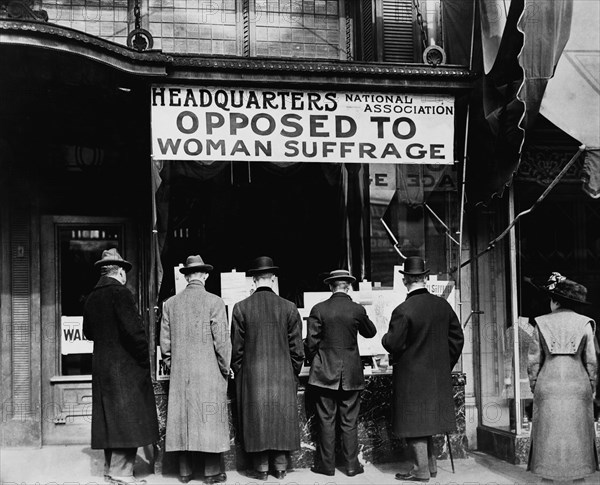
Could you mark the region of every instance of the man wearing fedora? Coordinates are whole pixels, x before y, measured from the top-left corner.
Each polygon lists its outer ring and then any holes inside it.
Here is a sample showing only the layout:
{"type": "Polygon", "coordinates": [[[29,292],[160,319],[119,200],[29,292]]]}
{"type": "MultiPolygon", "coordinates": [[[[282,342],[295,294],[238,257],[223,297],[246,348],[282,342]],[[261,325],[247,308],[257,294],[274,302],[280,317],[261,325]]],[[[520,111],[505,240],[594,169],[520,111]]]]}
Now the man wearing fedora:
{"type": "Polygon", "coordinates": [[[101,277],[87,298],[84,306],[83,327],[85,337],[94,342],[92,366],[92,449],[104,449],[105,459],[105,479],[119,485],[145,483],[145,480],[137,480],[134,476],[134,464],[138,447],[148,445],[158,441],[158,424],[154,394],[151,379],[147,337],[131,291],[125,286],[127,273],[133,265],[121,257],[116,248],[103,251],[101,259],[94,264],[100,269],[101,277]]]}
{"type": "Polygon", "coordinates": [[[411,471],[395,474],[398,480],[427,482],[437,475],[436,457],[433,451],[432,435],[453,431],[456,426],[451,374],[451,370],[457,362],[463,348],[464,338],[458,317],[448,302],[443,298],[430,294],[426,288],[425,279],[430,270],[425,268],[425,261],[420,257],[408,257],[401,272],[408,292],[405,302],[396,307],[392,314],[388,331],[383,337],[382,344],[391,355],[390,361],[393,365],[393,430],[396,435],[405,439],[414,454],[415,463],[411,471]]]}
{"type": "Polygon", "coordinates": [[[308,320],[305,353],[311,366],[308,384],[312,386],[316,396],[316,409],[320,430],[320,437],[316,464],[310,469],[314,472],[330,476],[335,474],[335,447],[336,415],[341,429],[341,440],[346,472],[349,477],[365,472],[363,466],[358,460],[358,435],[357,422],[360,406],[360,394],[364,387],[364,375],[357,340],[357,333],[368,339],[374,337],[377,331],[362,305],[353,302],[348,292],[355,279],[347,270],[334,270],[324,281],[330,288],[332,295],[328,300],[317,304],[312,308],[308,320]]]}
{"type": "Polygon", "coordinates": [[[199,255],[188,256],[184,266],[179,270],[187,280],[187,288],[164,302],[160,336],[161,351],[165,364],[170,370],[170,380],[166,435],[166,451],[179,451],[180,482],[188,483],[193,475],[192,452],[200,452],[204,465],[203,482],[208,484],[223,482],[227,479],[221,465],[221,453],[230,449],[227,386],[230,369],[231,346],[225,304],[221,298],[206,291],[205,283],[213,266],[205,263],[199,255]]]}
{"type": "Polygon", "coordinates": [[[274,293],[275,275],[279,269],[270,257],[263,256],[256,259],[247,273],[253,277],[256,289],[252,295],[234,305],[232,313],[232,353],[231,366],[236,384],[238,418],[244,450],[250,455],[253,467],[247,471],[249,477],[262,481],[267,479],[270,460],[272,476],[282,480],[286,475],[289,451],[300,449],[299,426],[297,407],[297,377],[301,370],[304,358],[301,317],[296,306],[274,293]]]}

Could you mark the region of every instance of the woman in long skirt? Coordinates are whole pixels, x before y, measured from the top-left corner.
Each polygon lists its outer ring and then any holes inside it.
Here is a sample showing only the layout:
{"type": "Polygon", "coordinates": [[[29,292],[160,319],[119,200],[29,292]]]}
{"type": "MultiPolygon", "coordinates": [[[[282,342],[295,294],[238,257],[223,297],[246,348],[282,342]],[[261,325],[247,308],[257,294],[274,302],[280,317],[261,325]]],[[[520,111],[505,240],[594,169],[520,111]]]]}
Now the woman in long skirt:
{"type": "Polygon", "coordinates": [[[587,290],[584,286],[553,272],[550,279],[542,289],[550,295],[551,313],[535,318],[536,324],[528,355],[528,371],[531,389],[533,393],[533,416],[529,465],[528,469],[545,479],[560,481],[580,479],[592,474],[597,470],[598,462],[595,440],[593,412],[593,399],[597,375],[597,361],[594,344],[594,321],[574,311],[578,304],[586,304],[587,290]]]}

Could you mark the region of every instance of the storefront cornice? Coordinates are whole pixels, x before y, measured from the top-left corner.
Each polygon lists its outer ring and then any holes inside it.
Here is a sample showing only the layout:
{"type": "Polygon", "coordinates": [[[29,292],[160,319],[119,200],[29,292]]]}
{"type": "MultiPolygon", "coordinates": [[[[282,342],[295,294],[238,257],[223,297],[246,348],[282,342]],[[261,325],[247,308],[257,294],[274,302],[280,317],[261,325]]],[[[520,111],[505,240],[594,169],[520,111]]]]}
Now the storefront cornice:
{"type": "Polygon", "coordinates": [[[34,47],[61,52],[78,55],[106,64],[128,73],[145,76],[160,77],[166,75],[164,55],[158,51],[148,52],[140,52],[112,42],[72,29],[42,22],[33,21],[5,20],[0,19],[0,45],[8,45],[34,47]]]}
{"type": "Polygon", "coordinates": [[[314,86],[350,85],[355,89],[373,88],[392,89],[405,88],[421,90],[440,90],[447,91],[469,89],[477,75],[465,67],[452,65],[433,66],[413,64],[385,64],[314,60],[249,58],[231,57],[177,55],[155,50],[141,52],[76,30],[44,22],[0,19],[0,45],[14,45],[36,47],[83,56],[111,66],[128,73],[156,79],[161,78],[168,82],[211,83],[234,83],[296,86],[300,84],[314,86]]]}

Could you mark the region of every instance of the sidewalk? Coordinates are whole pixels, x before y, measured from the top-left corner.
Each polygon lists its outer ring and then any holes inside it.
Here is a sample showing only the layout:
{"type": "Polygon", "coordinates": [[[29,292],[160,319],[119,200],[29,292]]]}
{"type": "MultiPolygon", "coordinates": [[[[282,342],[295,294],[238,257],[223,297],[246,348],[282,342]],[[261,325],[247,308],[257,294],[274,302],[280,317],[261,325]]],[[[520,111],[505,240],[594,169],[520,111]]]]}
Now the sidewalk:
{"type": "MultiPolygon", "coordinates": [[[[19,484],[59,485],[94,484],[104,485],[102,473],[103,455],[102,451],[80,446],[49,446],[39,449],[0,449],[0,476],[2,485],[19,484]]],[[[515,466],[479,452],[471,452],[468,459],[455,460],[456,473],[452,473],[450,460],[438,461],[439,472],[436,478],[430,480],[430,484],[508,485],[541,483],[540,479],[525,470],[525,466],[515,466]]],[[[402,469],[403,463],[392,464],[365,464],[365,473],[352,478],[347,477],[343,472],[338,470],[333,478],[315,474],[306,469],[299,469],[291,472],[281,481],[269,476],[268,485],[317,485],[370,484],[383,485],[404,483],[394,479],[394,474],[402,469]]],[[[138,456],[136,467],[136,476],[147,479],[148,485],[167,485],[179,483],[177,476],[172,474],[163,476],[150,473],[150,465],[142,456],[138,456]]],[[[227,485],[261,484],[234,470],[228,473],[227,485]]],[[[600,484],[600,471],[580,484],[600,484]]],[[[200,479],[193,479],[190,484],[201,484],[200,479]]]]}

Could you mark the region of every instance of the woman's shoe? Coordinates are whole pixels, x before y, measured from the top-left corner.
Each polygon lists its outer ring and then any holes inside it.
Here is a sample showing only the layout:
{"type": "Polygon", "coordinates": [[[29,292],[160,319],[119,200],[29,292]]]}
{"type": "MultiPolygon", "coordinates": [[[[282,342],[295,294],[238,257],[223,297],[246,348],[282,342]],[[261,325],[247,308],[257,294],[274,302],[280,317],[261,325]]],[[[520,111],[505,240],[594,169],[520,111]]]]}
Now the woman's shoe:
{"type": "Polygon", "coordinates": [[[182,483],[188,483],[192,479],[192,475],[180,475],[179,477],[179,481],[182,483]]]}

